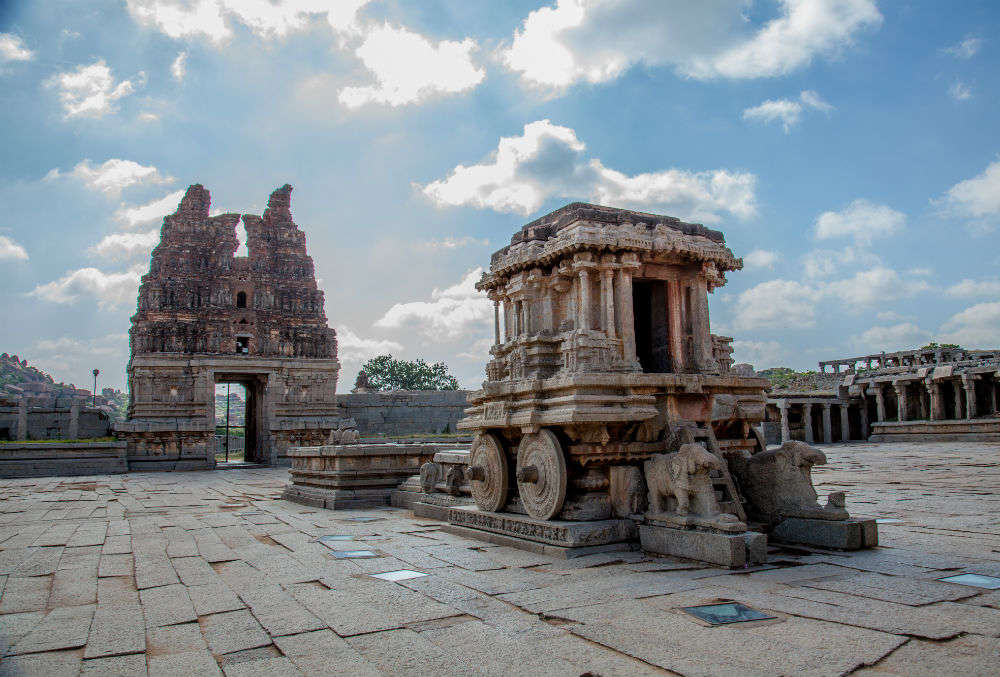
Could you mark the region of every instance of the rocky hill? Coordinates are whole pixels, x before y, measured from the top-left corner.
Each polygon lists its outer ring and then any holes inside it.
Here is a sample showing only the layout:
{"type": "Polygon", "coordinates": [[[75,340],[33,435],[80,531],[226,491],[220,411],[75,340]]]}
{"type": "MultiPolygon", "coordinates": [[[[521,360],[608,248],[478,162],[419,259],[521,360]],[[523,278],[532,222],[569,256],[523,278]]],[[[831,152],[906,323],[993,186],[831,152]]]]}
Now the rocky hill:
{"type": "MultiPolygon", "coordinates": [[[[51,375],[29,364],[27,360],[3,352],[0,356],[0,399],[15,401],[26,395],[36,403],[28,406],[69,406],[65,403],[77,397],[91,397],[91,391],[78,388],[74,385],[55,381],[51,375]],[[39,405],[38,400],[49,401],[47,405],[39,405]]],[[[128,401],[127,395],[121,391],[106,387],[96,398],[97,405],[107,410],[112,420],[119,420],[123,418],[128,401]]]]}
{"type": "Polygon", "coordinates": [[[757,376],[766,378],[772,383],[772,392],[782,391],[793,392],[836,391],[843,378],[844,374],[824,373],[813,371],[798,372],[786,367],[775,367],[756,372],[757,376]]]}

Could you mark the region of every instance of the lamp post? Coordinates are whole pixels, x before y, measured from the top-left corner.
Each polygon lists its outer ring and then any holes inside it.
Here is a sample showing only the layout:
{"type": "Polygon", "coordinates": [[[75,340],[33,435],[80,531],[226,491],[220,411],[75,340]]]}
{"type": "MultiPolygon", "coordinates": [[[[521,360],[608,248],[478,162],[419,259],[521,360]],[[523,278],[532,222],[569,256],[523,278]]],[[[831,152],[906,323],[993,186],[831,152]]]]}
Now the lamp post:
{"type": "Polygon", "coordinates": [[[96,395],[97,377],[100,373],[99,369],[94,368],[92,372],[94,379],[94,385],[92,403],[92,407],[96,407],[96,395]]]}

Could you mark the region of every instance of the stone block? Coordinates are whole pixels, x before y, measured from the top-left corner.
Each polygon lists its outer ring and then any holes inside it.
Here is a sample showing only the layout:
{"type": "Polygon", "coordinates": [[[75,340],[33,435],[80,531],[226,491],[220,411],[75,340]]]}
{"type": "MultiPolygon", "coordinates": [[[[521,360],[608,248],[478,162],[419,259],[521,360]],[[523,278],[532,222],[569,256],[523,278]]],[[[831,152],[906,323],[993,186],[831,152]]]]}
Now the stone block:
{"type": "Polygon", "coordinates": [[[769,535],[772,541],[784,543],[809,545],[840,550],[856,550],[878,546],[877,522],[873,519],[860,519],[854,518],[841,521],[834,521],[800,518],[787,518],[774,527],[769,535]]]}
{"type": "Polygon", "coordinates": [[[718,533],[705,531],[675,529],[660,526],[640,525],[639,530],[641,546],[644,551],[649,553],[679,557],[715,564],[731,568],[740,568],[765,563],[767,559],[766,551],[767,537],[763,534],[755,532],[747,532],[739,534],[718,533]]]}

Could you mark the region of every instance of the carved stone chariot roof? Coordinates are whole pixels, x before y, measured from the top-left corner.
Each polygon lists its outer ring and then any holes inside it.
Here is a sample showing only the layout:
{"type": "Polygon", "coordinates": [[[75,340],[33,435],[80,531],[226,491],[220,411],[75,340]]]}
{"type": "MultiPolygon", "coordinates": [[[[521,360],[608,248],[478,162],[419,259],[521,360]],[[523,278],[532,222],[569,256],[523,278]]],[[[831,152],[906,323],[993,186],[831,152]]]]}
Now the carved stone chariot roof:
{"type": "Polygon", "coordinates": [[[628,251],[645,252],[652,256],[663,255],[680,260],[713,264],[719,272],[742,269],[742,259],[737,259],[726,246],[723,233],[698,224],[685,222],[673,217],[580,202],[575,202],[547,214],[523,226],[511,239],[511,244],[492,254],[490,270],[477,287],[486,290],[497,285],[502,278],[528,268],[548,265],[576,251],[628,251]]]}

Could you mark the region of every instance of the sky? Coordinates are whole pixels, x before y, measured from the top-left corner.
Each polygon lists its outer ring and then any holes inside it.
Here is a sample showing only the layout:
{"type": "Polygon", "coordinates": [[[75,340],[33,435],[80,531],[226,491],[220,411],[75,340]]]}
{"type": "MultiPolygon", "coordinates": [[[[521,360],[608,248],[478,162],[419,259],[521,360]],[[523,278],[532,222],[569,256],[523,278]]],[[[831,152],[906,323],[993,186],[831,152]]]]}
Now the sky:
{"type": "Polygon", "coordinates": [[[199,182],[211,191],[213,212],[261,213],[272,189],[291,183],[293,217],[306,236],[331,325],[338,331],[342,392],[350,388],[362,362],[378,354],[446,362],[464,387],[479,387],[492,338],[492,305],[473,289],[489,259],[524,223],[577,199],[675,216],[722,230],[744,267],[710,297],[712,332],[734,337],[735,360],[766,367],[814,368],[819,360],[916,347],[933,340],[982,349],[1000,347],[1000,3],[985,1],[769,0],[534,0],[110,0],[0,1],[0,317],[0,351],[16,354],[61,380],[89,387],[91,368],[101,369],[100,386],[125,387],[129,320],[164,215],[174,211],[186,186],[199,182]]]}

